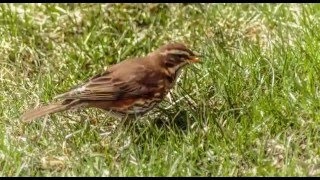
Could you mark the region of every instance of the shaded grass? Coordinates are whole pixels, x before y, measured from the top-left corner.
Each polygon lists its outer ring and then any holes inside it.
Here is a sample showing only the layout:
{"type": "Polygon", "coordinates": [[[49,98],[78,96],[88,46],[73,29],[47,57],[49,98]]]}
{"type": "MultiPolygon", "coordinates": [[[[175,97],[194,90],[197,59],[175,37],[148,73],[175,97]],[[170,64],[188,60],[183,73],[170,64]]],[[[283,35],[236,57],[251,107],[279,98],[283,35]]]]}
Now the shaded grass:
{"type": "Polygon", "coordinates": [[[1,4],[0,9],[0,51],[1,55],[0,84],[0,129],[0,168],[1,176],[319,176],[319,170],[319,64],[319,4],[302,5],[294,4],[209,4],[176,4],[172,5],[162,4],[131,5],[127,4],[1,4]],[[58,113],[28,125],[23,124],[19,118],[25,110],[51,101],[52,97],[67,90],[95,74],[101,72],[103,68],[127,58],[144,55],[168,41],[181,41],[186,43],[193,49],[203,55],[203,64],[187,68],[172,93],[173,104],[168,100],[161,103],[160,108],[140,119],[111,133],[117,124],[116,120],[99,110],[92,109],[73,112],[58,113]]]}

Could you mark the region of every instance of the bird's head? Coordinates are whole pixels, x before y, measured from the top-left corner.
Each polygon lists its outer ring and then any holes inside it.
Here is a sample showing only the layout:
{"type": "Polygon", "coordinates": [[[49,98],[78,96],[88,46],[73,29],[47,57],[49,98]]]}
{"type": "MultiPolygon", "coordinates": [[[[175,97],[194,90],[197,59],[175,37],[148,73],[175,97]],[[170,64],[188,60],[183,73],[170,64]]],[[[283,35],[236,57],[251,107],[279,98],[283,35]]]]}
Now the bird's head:
{"type": "Polygon", "coordinates": [[[161,64],[165,67],[168,68],[172,68],[176,70],[177,70],[184,66],[185,65],[192,63],[200,62],[198,56],[184,45],[180,43],[171,43],[173,44],[168,44],[160,47],[160,48],[156,50],[157,54],[159,54],[162,62],[161,64]]]}

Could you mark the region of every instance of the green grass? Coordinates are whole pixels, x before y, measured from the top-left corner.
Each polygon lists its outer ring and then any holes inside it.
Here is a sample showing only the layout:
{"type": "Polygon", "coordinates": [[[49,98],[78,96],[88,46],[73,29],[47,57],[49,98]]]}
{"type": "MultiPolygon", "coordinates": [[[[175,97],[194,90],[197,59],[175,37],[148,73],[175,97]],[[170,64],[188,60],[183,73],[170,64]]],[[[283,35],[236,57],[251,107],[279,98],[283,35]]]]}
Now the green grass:
{"type": "Polygon", "coordinates": [[[320,71],[320,37],[319,33],[320,5],[314,4],[116,4],[0,4],[0,176],[320,176],[320,170],[320,71]],[[188,67],[175,87],[172,91],[172,103],[167,99],[157,109],[128,126],[120,127],[117,131],[112,131],[118,122],[103,111],[92,109],[64,112],[45,117],[30,124],[24,124],[20,119],[21,114],[28,109],[50,102],[54,96],[66,91],[107,67],[126,58],[144,55],[162,45],[173,40],[186,43],[191,49],[203,55],[203,63],[188,67]]]}

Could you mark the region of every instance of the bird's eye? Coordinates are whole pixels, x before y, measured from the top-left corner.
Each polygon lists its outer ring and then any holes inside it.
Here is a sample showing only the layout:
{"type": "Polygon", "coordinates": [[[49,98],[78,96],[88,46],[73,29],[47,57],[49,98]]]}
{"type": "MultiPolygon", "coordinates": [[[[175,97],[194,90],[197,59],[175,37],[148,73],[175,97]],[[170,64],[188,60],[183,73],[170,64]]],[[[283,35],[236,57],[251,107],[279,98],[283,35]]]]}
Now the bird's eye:
{"type": "Polygon", "coordinates": [[[185,61],[183,60],[187,59],[187,56],[185,55],[178,54],[177,57],[178,60],[185,61]]]}
{"type": "Polygon", "coordinates": [[[166,62],[165,65],[170,68],[171,67],[175,66],[175,64],[171,62],[166,62]]]}

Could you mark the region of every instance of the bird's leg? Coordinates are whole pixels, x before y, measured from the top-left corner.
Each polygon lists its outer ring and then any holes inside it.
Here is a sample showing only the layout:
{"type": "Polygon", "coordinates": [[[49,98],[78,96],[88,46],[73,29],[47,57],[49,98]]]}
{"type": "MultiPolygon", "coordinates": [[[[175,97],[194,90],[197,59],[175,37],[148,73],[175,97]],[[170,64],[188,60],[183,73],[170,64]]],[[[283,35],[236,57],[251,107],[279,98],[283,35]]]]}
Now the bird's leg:
{"type": "Polygon", "coordinates": [[[122,124],[120,125],[125,127],[129,125],[130,121],[130,119],[128,115],[124,116],[126,117],[123,117],[120,123],[122,124]]]}

